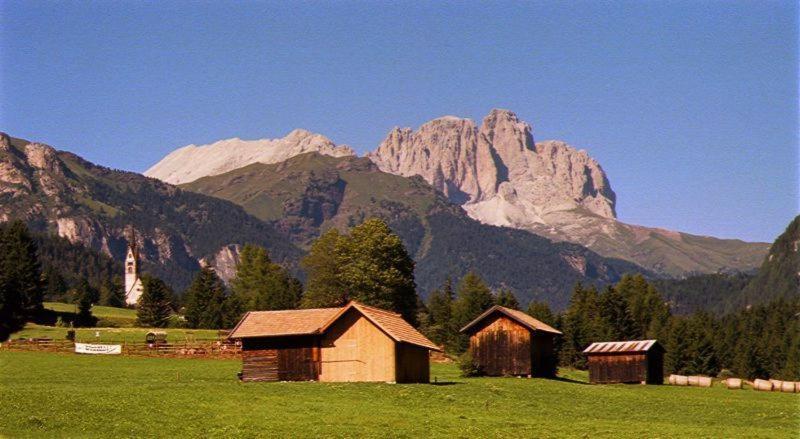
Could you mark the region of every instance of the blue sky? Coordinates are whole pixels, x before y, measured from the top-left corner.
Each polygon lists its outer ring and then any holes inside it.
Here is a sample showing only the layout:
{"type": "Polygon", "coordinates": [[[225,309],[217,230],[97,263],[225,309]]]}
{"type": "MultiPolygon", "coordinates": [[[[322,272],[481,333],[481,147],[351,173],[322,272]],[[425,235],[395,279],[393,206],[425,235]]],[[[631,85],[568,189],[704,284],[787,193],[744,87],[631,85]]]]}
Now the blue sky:
{"type": "Polygon", "coordinates": [[[281,137],[297,126],[319,132],[362,153],[374,148],[394,125],[415,127],[434,117],[450,114],[479,120],[494,107],[511,109],[534,126],[535,139],[561,139],[587,151],[603,165],[618,196],[618,214],[622,221],[715,236],[772,241],[798,212],[798,11],[795,2],[705,2],[701,1],[601,2],[181,2],[46,2],[1,0],[0,5],[0,129],[14,136],[42,141],[112,168],[143,171],[175,147],[233,137],[248,138],[281,137]]]}

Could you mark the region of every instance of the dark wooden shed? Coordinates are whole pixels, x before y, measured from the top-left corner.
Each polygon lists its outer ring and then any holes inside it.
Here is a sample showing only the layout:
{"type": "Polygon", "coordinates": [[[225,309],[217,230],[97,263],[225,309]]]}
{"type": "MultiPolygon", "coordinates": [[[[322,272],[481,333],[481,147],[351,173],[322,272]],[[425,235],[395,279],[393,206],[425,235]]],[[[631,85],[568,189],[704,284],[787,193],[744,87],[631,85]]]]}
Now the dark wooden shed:
{"type": "Polygon", "coordinates": [[[248,312],[232,332],[229,338],[242,340],[243,365],[241,377],[243,381],[376,381],[406,383],[429,382],[429,351],[440,349],[410,325],[399,314],[353,302],[343,307],[335,308],[248,312]]]}
{"type": "Polygon", "coordinates": [[[484,374],[491,376],[535,376],[550,377],[555,376],[557,363],[554,347],[556,337],[561,335],[561,332],[542,322],[522,312],[500,306],[494,306],[479,316],[460,330],[471,337],[469,350],[475,362],[481,369],[484,374]]]}
{"type": "Polygon", "coordinates": [[[624,383],[663,384],[663,364],[664,348],[655,340],[639,340],[635,341],[601,342],[593,343],[582,352],[587,355],[590,383],[624,383]]]}

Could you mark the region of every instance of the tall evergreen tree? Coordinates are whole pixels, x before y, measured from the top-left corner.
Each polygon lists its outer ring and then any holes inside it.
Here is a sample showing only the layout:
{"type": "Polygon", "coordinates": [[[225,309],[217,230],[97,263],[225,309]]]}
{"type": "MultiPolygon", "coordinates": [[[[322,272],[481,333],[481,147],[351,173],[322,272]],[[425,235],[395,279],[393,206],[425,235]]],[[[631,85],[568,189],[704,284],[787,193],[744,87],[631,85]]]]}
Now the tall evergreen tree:
{"type": "Polygon", "coordinates": [[[185,310],[184,315],[190,328],[218,329],[225,327],[225,311],[226,291],[224,283],[211,268],[203,267],[196,275],[192,283],[186,291],[184,295],[185,310]]]}
{"type": "Polygon", "coordinates": [[[312,245],[307,255],[301,260],[301,265],[307,274],[306,289],[300,305],[305,308],[335,307],[344,305],[348,300],[348,292],[339,278],[339,260],[337,254],[337,248],[342,237],[336,228],[331,228],[320,236],[312,245]]]}
{"type": "Polygon", "coordinates": [[[569,305],[562,318],[562,347],[560,353],[560,361],[562,365],[580,368],[586,367],[586,360],[582,352],[591,342],[601,340],[601,321],[599,309],[599,295],[595,287],[584,288],[579,282],[575,287],[569,305]]]}
{"type": "Polygon", "coordinates": [[[41,270],[37,255],[37,248],[35,242],[31,239],[26,225],[19,220],[12,223],[0,226],[0,341],[5,341],[10,335],[23,327],[26,321],[42,310],[42,293],[41,270]]]}
{"type": "Polygon", "coordinates": [[[92,308],[96,295],[97,295],[86,279],[82,279],[76,288],[74,294],[74,299],[78,309],[78,312],[75,318],[74,325],[77,327],[91,327],[95,325],[96,320],[92,314],[92,308]]]}
{"type": "Polygon", "coordinates": [[[139,299],[137,306],[137,326],[146,327],[166,327],[168,323],[172,310],[170,300],[172,296],[172,292],[162,280],[146,274],[141,277],[143,289],[142,295],[139,299]]]}
{"type": "Polygon", "coordinates": [[[429,295],[427,309],[428,320],[425,324],[425,331],[429,338],[440,346],[444,346],[446,350],[452,350],[457,334],[457,328],[454,326],[452,313],[453,301],[452,281],[449,277],[445,282],[441,289],[434,291],[429,295]]]}
{"type": "Polygon", "coordinates": [[[518,310],[520,306],[518,301],[516,297],[510,289],[504,288],[499,291],[496,300],[496,304],[511,309],[518,310]]]}
{"type": "Polygon", "coordinates": [[[231,283],[233,295],[237,296],[245,310],[270,310],[293,309],[297,307],[302,295],[302,285],[295,279],[281,266],[272,262],[265,248],[248,244],[243,247],[237,267],[235,276],[231,283]]]}
{"type": "MultiPolygon", "coordinates": [[[[495,304],[495,301],[490,289],[476,273],[470,271],[460,281],[457,288],[457,298],[453,305],[453,321],[457,330],[459,330],[495,304]]],[[[455,347],[458,352],[462,352],[466,350],[468,346],[468,337],[460,333],[455,347]]]]}
{"type": "Polygon", "coordinates": [[[545,323],[551,326],[555,326],[557,319],[555,315],[549,306],[546,302],[536,301],[531,301],[527,310],[527,314],[535,318],[540,321],[545,323]]]}
{"type": "Polygon", "coordinates": [[[125,293],[122,278],[118,275],[112,277],[111,281],[105,281],[100,290],[100,298],[99,303],[104,306],[119,307],[125,307],[125,293]]]}
{"type": "Polygon", "coordinates": [[[627,340],[640,338],[637,329],[626,300],[618,290],[611,286],[607,286],[600,298],[599,305],[599,309],[602,321],[601,332],[605,340],[627,340]]]}

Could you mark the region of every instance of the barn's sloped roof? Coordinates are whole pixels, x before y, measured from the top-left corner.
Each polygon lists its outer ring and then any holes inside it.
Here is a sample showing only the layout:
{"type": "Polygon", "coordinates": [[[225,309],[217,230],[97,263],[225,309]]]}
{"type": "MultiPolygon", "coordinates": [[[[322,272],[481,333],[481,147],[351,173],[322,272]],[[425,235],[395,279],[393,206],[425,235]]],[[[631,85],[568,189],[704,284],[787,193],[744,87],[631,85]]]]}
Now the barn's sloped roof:
{"type": "Polygon", "coordinates": [[[327,308],[273,311],[254,311],[248,312],[231,332],[228,338],[241,338],[270,337],[319,334],[323,333],[348,310],[355,309],[396,342],[402,342],[434,350],[440,351],[441,349],[404,320],[401,315],[381,309],[364,305],[356,302],[350,302],[347,306],[336,308],[327,308]]]}
{"type": "Polygon", "coordinates": [[[524,326],[533,331],[541,331],[556,334],[562,334],[561,332],[547,324],[536,319],[526,313],[497,305],[495,305],[476,318],[471,322],[462,328],[460,332],[465,332],[476,325],[489,316],[496,312],[500,312],[524,326]]]}
{"type": "Polygon", "coordinates": [[[381,309],[372,307],[357,303],[352,303],[352,307],[358,309],[362,314],[396,341],[407,343],[427,348],[433,350],[439,351],[442,349],[429,340],[412,326],[403,319],[401,315],[381,309]]]}
{"type": "Polygon", "coordinates": [[[301,335],[314,334],[340,312],[341,308],[319,308],[313,309],[266,311],[251,311],[246,314],[229,335],[230,338],[269,337],[276,336],[301,335]]]}
{"type": "Polygon", "coordinates": [[[636,340],[632,341],[621,341],[599,342],[591,343],[582,353],[591,354],[618,353],[637,353],[646,352],[657,346],[661,347],[656,340],[636,340]]]}

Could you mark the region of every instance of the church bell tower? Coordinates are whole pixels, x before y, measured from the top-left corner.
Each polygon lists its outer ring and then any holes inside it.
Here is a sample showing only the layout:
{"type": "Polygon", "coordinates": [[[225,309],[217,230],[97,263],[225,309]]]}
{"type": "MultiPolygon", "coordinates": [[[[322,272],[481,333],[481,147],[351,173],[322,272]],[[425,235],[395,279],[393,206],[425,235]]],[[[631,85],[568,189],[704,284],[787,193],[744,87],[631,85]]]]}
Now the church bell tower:
{"type": "Polygon", "coordinates": [[[125,300],[127,305],[136,305],[143,291],[141,280],[139,277],[138,254],[135,231],[131,228],[128,237],[128,246],[125,261],[125,300]]]}

